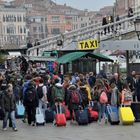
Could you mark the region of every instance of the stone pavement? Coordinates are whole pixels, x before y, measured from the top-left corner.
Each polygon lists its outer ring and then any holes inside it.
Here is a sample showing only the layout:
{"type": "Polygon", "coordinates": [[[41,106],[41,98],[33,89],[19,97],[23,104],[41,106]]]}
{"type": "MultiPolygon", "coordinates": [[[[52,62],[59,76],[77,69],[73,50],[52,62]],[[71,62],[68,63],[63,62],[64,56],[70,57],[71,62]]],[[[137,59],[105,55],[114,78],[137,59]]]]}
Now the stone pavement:
{"type": "MultiPolygon", "coordinates": [[[[21,120],[18,120],[18,124],[17,124],[19,132],[13,132],[9,127],[8,130],[3,132],[4,131],[0,130],[0,140],[139,140],[140,138],[140,123],[135,123],[134,125],[130,126],[124,126],[120,125],[116,126],[111,126],[110,124],[102,125],[98,125],[97,123],[93,123],[87,126],[70,125],[70,123],[68,122],[66,127],[56,127],[51,124],[46,124],[46,126],[40,126],[36,127],[28,126],[28,125],[21,122],[21,120]]],[[[0,121],[0,126],[2,126],[1,122],[0,121]]]]}

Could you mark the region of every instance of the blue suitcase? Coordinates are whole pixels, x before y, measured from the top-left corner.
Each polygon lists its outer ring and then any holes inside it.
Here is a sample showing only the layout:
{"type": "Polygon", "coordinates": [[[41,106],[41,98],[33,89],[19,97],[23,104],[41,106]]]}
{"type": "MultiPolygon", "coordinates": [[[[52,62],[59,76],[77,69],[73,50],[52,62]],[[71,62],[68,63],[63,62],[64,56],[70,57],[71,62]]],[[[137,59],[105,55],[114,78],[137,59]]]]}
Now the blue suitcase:
{"type": "Polygon", "coordinates": [[[16,105],[16,118],[20,118],[24,117],[25,109],[22,103],[21,102],[20,100],[16,105]]]}
{"type": "Polygon", "coordinates": [[[45,111],[45,119],[46,123],[52,123],[54,120],[54,113],[52,109],[51,108],[47,108],[45,111]]]}
{"type": "Polygon", "coordinates": [[[76,111],[76,119],[79,125],[87,125],[89,121],[88,118],[88,110],[86,109],[82,110],[80,110],[76,111]]]}
{"type": "Polygon", "coordinates": [[[112,106],[108,105],[107,107],[108,119],[111,125],[118,125],[120,122],[119,117],[118,108],[116,106],[112,106]]]}

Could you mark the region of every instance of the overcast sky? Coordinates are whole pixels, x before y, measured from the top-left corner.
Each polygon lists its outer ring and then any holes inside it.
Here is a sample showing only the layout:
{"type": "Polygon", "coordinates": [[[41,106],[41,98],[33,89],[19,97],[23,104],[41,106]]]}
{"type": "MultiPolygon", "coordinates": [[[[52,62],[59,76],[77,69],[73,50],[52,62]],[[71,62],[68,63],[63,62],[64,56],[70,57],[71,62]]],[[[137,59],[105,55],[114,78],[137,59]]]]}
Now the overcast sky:
{"type": "Polygon", "coordinates": [[[105,6],[112,5],[114,5],[112,4],[116,1],[114,0],[55,0],[53,1],[58,3],[59,4],[64,4],[65,3],[69,6],[73,6],[71,7],[77,8],[82,10],[87,9],[91,10],[95,11],[93,10],[98,10],[103,7],[105,6]]]}

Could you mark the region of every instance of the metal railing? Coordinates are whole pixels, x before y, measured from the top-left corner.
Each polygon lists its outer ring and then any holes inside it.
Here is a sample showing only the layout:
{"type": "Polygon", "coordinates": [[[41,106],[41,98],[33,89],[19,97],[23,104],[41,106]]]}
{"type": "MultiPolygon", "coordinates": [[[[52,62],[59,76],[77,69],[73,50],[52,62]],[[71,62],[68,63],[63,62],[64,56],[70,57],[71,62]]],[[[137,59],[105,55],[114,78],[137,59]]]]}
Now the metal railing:
{"type": "Polygon", "coordinates": [[[61,46],[57,46],[57,40],[63,39],[61,35],[59,35],[45,39],[40,41],[40,45],[32,48],[28,49],[28,55],[35,56],[40,55],[44,52],[42,51],[51,50],[59,50],[65,47],[73,41],[73,39],[74,37],[76,41],[79,41],[87,39],[95,38],[95,37],[98,33],[100,36],[100,41],[114,38],[114,34],[116,36],[118,36],[122,34],[126,34],[135,30],[133,22],[137,16],[140,16],[140,11],[137,11],[134,15],[133,17],[128,18],[127,15],[124,15],[120,17],[120,21],[115,22],[108,24],[104,26],[103,27],[101,23],[97,24],[94,24],[83,28],[66,33],[63,34],[63,38],[64,44],[61,46]]]}

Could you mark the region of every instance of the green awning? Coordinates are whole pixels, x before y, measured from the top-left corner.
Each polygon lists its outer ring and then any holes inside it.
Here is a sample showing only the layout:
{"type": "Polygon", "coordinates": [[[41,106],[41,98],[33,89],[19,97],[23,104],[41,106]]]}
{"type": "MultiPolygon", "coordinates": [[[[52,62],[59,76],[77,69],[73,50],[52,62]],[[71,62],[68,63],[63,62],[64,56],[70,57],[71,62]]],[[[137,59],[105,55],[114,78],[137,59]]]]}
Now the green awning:
{"type": "Polygon", "coordinates": [[[95,54],[87,52],[80,51],[78,52],[74,52],[66,54],[57,59],[58,62],[62,64],[64,64],[70,62],[71,62],[80,58],[84,56],[88,56],[94,58],[96,59],[94,60],[99,59],[97,60],[102,61],[113,62],[113,60],[108,57],[101,54],[95,54]]]}
{"type": "Polygon", "coordinates": [[[89,56],[96,59],[100,61],[110,62],[114,62],[115,61],[106,56],[100,53],[95,53],[97,54],[92,53],[89,53],[88,56],[89,56]]]}
{"type": "Polygon", "coordinates": [[[70,62],[71,62],[84,56],[88,54],[88,52],[74,52],[66,54],[56,60],[60,63],[63,64],[70,62]]]}

